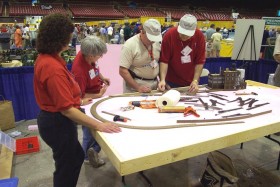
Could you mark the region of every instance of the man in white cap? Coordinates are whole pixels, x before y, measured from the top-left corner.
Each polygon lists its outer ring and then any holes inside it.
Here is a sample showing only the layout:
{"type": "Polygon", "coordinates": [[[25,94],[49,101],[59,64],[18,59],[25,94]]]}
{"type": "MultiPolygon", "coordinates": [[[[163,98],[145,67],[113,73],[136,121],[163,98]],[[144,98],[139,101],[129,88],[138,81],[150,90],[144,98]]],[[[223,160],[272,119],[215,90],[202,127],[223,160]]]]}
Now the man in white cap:
{"type": "Polygon", "coordinates": [[[170,29],[164,36],[161,47],[160,64],[160,81],[157,87],[163,92],[167,86],[173,87],[171,88],[178,87],[189,86],[189,92],[198,92],[198,86],[199,80],[205,61],[205,39],[203,33],[197,28],[197,21],[196,17],[190,14],[185,14],[180,20],[178,27],[174,27],[170,29]]]}
{"type": "Polygon", "coordinates": [[[121,58],[120,63],[119,74],[123,77],[124,81],[124,93],[137,92],[146,93],[152,90],[157,89],[157,83],[158,85],[157,77],[159,73],[159,66],[158,62],[160,54],[160,42],[162,41],[161,28],[161,24],[155,19],[149,19],[143,24],[143,28],[140,33],[132,37],[126,41],[122,48],[121,53],[121,58]]]}

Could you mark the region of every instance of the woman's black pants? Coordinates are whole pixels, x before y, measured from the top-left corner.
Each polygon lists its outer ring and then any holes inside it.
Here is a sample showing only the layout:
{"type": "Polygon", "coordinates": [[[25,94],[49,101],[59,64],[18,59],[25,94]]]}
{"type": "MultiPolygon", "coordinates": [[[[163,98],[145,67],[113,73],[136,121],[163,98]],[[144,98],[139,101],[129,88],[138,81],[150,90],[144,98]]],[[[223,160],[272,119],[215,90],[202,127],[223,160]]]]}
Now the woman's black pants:
{"type": "Polygon", "coordinates": [[[53,158],[55,162],[55,170],[53,175],[53,179],[54,187],[75,187],[77,183],[79,176],[80,170],[83,163],[84,157],[84,153],[82,148],[78,140],[77,126],[75,122],[64,116],[59,112],[47,112],[41,110],[38,116],[37,120],[40,136],[53,151],[53,158]]]}

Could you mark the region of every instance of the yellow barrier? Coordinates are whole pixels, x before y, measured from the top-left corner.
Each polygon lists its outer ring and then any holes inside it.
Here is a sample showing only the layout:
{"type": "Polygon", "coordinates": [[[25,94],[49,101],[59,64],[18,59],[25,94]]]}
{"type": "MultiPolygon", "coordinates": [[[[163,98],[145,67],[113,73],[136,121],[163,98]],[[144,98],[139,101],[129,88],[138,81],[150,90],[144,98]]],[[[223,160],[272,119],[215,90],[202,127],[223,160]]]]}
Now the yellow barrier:
{"type": "MultiPolygon", "coordinates": [[[[178,21],[174,21],[168,22],[165,21],[165,17],[151,17],[143,16],[139,18],[130,18],[115,20],[110,20],[94,21],[90,21],[85,23],[89,26],[94,25],[99,25],[104,24],[107,26],[108,26],[112,23],[114,23],[119,25],[123,24],[122,25],[127,22],[131,23],[134,22],[139,22],[144,23],[146,20],[151,18],[156,19],[163,25],[165,24],[170,25],[175,25],[179,22],[178,21]]],[[[209,28],[211,24],[215,24],[216,27],[220,27],[221,28],[225,27],[229,29],[230,27],[231,29],[233,25],[234,27],[234,22],[232,21],[198,21],[197,26],[198,28],[202,28],[205,27],[209,28]]]]}
{"type": "Polygon", "coordinates": [[[227,42],[223,41],[222,40],[221,45],[220,57],[231,57],[232,55],[233,47],[233,43],[231,42],[227,42]]]}

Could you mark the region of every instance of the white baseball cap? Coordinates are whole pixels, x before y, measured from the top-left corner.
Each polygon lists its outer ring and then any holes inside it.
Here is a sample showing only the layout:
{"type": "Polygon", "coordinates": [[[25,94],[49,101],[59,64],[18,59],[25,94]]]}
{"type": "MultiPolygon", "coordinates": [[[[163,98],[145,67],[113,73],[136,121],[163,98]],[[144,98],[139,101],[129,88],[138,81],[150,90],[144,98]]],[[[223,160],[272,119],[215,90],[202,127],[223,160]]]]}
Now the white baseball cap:
{"type": "Polygon", "coordinates": [[[146,34],[149,40],[154,42],[158,42],[162,41],[161,29],[161,25],[158,20],[154,19],[148,19],[148,20],[144,22],[143,27],[146,32],[146,34]]]}
{"type": "Polygon", "coordinates": [[[195,32],[197,25],[197,21],[196,17],[190,14],[187,14],[183,16],[180,20],[178,28],[178,32],[181,34],[189,36],[193,36],[195,32]]]}

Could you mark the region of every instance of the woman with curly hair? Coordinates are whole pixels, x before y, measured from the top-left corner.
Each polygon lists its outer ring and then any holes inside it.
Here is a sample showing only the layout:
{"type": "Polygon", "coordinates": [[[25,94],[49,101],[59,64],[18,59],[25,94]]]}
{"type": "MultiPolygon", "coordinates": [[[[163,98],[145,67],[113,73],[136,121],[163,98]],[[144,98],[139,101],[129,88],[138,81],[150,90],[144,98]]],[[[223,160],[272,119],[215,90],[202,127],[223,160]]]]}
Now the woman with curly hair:
{"type": "Polygon", "coordinates": [[[77,129],[77,124],[82,124],[87,127],[103,132],[111,133],[120,132],[120,128],[116,125],[108,122],[103,123],[93,119],[80,111],[80,106],[84,103],[88,102],[89,98],[80,99],[81,95],[81,91],[73,76],[68,70],[65,62],[61,56],[62,52],[68,49],[68,46],[71,39],[74,26],[69,18],[61,14],[50,14],[44,18],[40,24],[36,46],[39,54],[35,63],[34,72],[34,89],[35,97],[41,111],[40,112],[37,119],[39,131],[41,137],[53,151],[53,157],[55,162],[54,183],[53,187],[75,187],[77,183],[80,171],[84,158],[84,152],[78,140],[77,129]]]}

